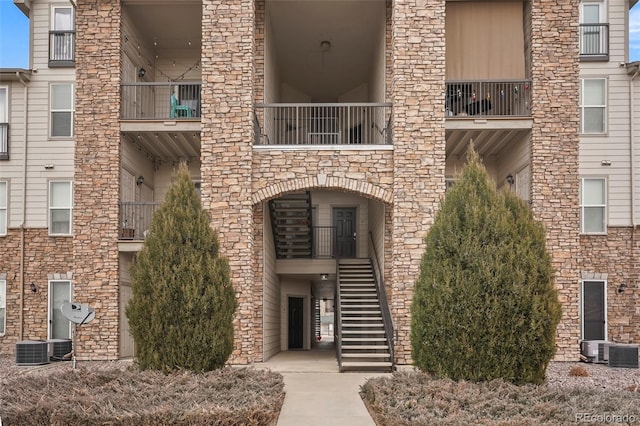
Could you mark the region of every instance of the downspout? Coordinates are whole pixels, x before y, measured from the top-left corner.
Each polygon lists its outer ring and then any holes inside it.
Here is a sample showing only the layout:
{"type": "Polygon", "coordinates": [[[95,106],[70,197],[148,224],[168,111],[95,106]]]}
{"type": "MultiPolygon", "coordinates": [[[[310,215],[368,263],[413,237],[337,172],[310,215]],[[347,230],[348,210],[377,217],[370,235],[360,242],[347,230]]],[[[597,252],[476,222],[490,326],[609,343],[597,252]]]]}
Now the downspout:
{"type": "Polygon", "coordinates": [[[19,305],[19,329],[18,336],[20,341],[24,340],[24,302],[25,280],[25,235],[27,184],[27,151],[28,129],[28,88],[27,83],[22,79],[21,71],[17,71],[16,75],[18,79],[24,87],[23,101],[24,109],[24,120],[23,124],[24,128],[23,159],[23,163],[22,167],[23,173],[22,210],[22,218],[20,228],[21,233],[20,242],[20,269],[19,286],[20,290],[19,305]]]}
{"type": "Polygon", "coordinates": [[[631,78],[629,82],[629,96],[630,104],[629,108],[630,118],[630,150],[631,160],[630,164],[631,182],[631,203],[632,213],[631,211],[632,226],[635,231],[637,225],[636,220],[636,207],[635,184],[635,157],[634,134],[634,99],[633,95],[634,91],[634,80],[640,73],[640,65],[637,65],[635,73],[631,78]]]}

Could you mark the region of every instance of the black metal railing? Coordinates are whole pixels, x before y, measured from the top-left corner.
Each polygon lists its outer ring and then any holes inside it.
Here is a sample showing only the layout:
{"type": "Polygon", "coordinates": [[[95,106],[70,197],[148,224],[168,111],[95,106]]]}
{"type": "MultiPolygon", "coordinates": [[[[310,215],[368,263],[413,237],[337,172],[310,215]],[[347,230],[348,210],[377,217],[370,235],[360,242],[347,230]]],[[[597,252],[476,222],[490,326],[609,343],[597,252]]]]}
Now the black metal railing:
{"type": "Polygon", "coordinates": [[[336,226],[312,226],[312,258],[331,258],[335,257],[336,249],[336,226]]]}
{"type": "Polygon", "coordinates": [[[446,118],[473,116],[526,117],[531,116],[531,80],[510,80],[482,81],[460,80],[460,81],[446,81],[445,106],[445,114],[446,118]]]}
{"type": "Polygon", "coordinates": [[[580,24],[580,60],[600,60],[604,61],[609,59],[609,23],[597,24],[591,23],[593,24],[580,24]]]}
{"type": "Polygon", "coordinates": [[[277,103],[275,104],[256,104],[254,114],[255,138],[255,145],[354,145],[365,144],[382,145],[391,143],[390,129],[391,117],[391,103],[277,103]]]}
{"type": "Polygon", "coordinates": [[[9,123],[0,123],[0,160],[9,160],[9,123]]]}
{"type": "Polygon", "coordinates": [[[120,223],[121,225],[119,239],[124,240],[143,240],[147,236],[150,229],[153,214],[160,204],[155,202],[120,202],[120,223]]]}
{"type": "Polygon", "coordinates": [[[171,82],[167,83],[149,82],[142,83],[122,83],[121,88],[121,118],[128,120],[170,120],[199,119],[201,115],[201,83],[179,83],[171,82]]]}
{"type": "Polygon", "coordinates": [[[334,308],[334,338],[336,354],[336,359],[337,357],[339,371],[342,372],[342,351],[341,347],[342,343],[342,333],[341,308],[340,285],[339,260],[340,259],[336,259],[336,282],[334,298],[335,303],[334,308]]]}
{"type": "Polygon", "coordinates": [[[390,358],[392,363],[392,368],[395,368],[394,344],[395,338],[395,330],[386,294],[386,290],[384,280],[384,271],[381,264],[376,250],[372,232],[369,230],[370,255],[372,262],[373,269],[380,306],[383,318],[383,322],[388,341],[390,358]]]}
{"type": "Polygon", "coordinates": [[[69,66],[75,66],[75,43],[76,35],[74,30],[67,30],[63,31],[59,30],[49,31],[49,67],[62,66],[60,67],[69,66]]]}

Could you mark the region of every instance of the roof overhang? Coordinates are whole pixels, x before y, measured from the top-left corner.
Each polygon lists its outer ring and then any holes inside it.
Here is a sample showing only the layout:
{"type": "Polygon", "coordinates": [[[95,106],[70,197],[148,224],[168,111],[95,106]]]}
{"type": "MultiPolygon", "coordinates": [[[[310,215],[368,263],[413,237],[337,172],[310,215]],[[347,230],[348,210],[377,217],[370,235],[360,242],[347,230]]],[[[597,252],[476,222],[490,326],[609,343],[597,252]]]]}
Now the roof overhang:
{"type": "Polygon", "coordinates": [[[635,62],[625,63],[627,73],[630,77],[636,74],[640,71],[640,61],[633,61],[635,62]]]}
{"type": "Polygon", "coordinates": [[[32,71],[30,70],[19,68],[0,68],[0,82],[19,81],[21,80],[29,82],[31,78],[32,71]]]}
{"type": "Polygon", "coordinates": [[[638,1],[639,0],[630,0],[629,3],[629,9],[632,9],[634,6],[638,1]]]}
{"type": "Polygon", "coordinates": [[[14,4],[22,11],[25,16],[29,17],[30,13],[32,0],[14,0],[14,4]]]}

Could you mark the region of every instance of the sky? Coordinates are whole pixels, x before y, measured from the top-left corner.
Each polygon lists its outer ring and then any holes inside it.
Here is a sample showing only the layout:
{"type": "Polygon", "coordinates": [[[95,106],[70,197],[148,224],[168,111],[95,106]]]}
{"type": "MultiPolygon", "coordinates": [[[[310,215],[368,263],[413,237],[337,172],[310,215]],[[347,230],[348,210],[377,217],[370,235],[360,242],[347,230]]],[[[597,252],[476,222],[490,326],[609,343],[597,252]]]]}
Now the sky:
{"type": "MultiPolygon", "coordinates": [[[[24,14],[13,4],[13,0],[0,0],[0,68],[29,68],[28,49],[29,44],[28,35],[28,21],[24,14]]],[[[629,18],[630,28],[630,41],[629,43],[630,51],[629,61],[636,61],[640,60],[640,2],[638,2],[630,12],[629,18]]]]}

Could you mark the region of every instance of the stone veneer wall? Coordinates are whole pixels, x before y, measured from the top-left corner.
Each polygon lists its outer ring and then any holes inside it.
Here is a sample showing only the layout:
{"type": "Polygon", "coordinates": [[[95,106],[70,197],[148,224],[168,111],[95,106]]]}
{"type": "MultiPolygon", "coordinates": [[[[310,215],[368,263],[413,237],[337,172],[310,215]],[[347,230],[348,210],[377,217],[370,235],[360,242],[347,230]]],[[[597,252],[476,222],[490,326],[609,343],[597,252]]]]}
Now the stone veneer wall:
{"type": "Polygon", "coordinates": [[[201,153],[202,199],[204,208],[211,212],[213,228],[218,231],[221,247],[221,254],[229,259],[232,282],[236,290],[239,305],[235,317],[235,340],[234,349],[230,362],[237,363],[248,363],[263,356],[260,350],[262,338],[262,283],[255,280],[255,262],[252,258],[253,249],[253,205],[251,200],[254,82],[254,46],[255,0],[203,0],[202,33],[202,112],[201,153]]]}
{"type": "Polygon", "coordinates": [[[117,242],[118,232],[120,164],[120,124],[121,26],[121,1],[105,0],[78,0],[76,12],[76,90],[75,157],[73,230],[74,274],[74,300],[81,303],[88,303],[96,309],[96,319],[91,323],[82,327],[78,355],[80,359],[114,359],[118,357],[119,343],[119,305],[118,301],[119,261],[117,242]]]}
{"type": "MultiPolygon", "coordinates": [[[[48,274],[64,274],[73,269],[72,237],[49,237],[47,229],[30,228],[25,230],[24,302],[23,333],[22,340],[46,340],[48,331],[48,274]],[[34,283],[37,289],[35,293],[30,290],[30,283],[34,283]]],[[[0,259],[0,274],[6,274],[6,328],[5,335],[0,338],[0,354],[15,354],[15,343],[21,340],[19,335],[20,307],[20,249],[21,231],[17,229],[9,229],[6,237],[0,237],[3,249],[0,259]]]]}
{"type": "Polygon", "coordinates": [[[560,301],[563,305],[563,315],[557,331],[556,345],[557,349],[556,360],[577,360],[579,355],[578,341],[580,336],[578,289],[579,277],[577,261],[579,254],[579,237],[578,122],[579,118],[578,107],[578,41],[579,0],[533,0],[530,4],[532,36],[531,46],[532,100],[532,112],[533,120],[531,156],[531,197],[534,214],[547,228],[547,247],[551,254],[560,301]]]}
{"type": "Polygon", "coordinates": [[[615,228],[609,227],[607,235],[580,235],[581,252],[580,259],[580,267],[581,275],[584,279],[595,278],[606,275],[607,285],[606,295],[607,303],[607,332],[609,340],[622,343],[640,343],[640,277],[638,269],[638,262],[640,251],[639,235],[631,228],[615,228]],[[623,293],[618,293],[617,289],[623,282],[628,286],[623,293]]]}
{"type": "Polygon", "coordinates": [[[394,181],[393,219],[392,282],[391,309],[398,335],[396,343],[396,359],[399,364],[411,364],[410,329],[410,309],[415,281],[424,247],[423,239],[432,223],[445,189],[444,173],[445,149],[444,112],[442,106],[442,95],[445,90],[445,2],[441,0],[398,0],[393,2],[392,30],[393,54],[393,72],[391,98],[393,105],[394,181]]]}

